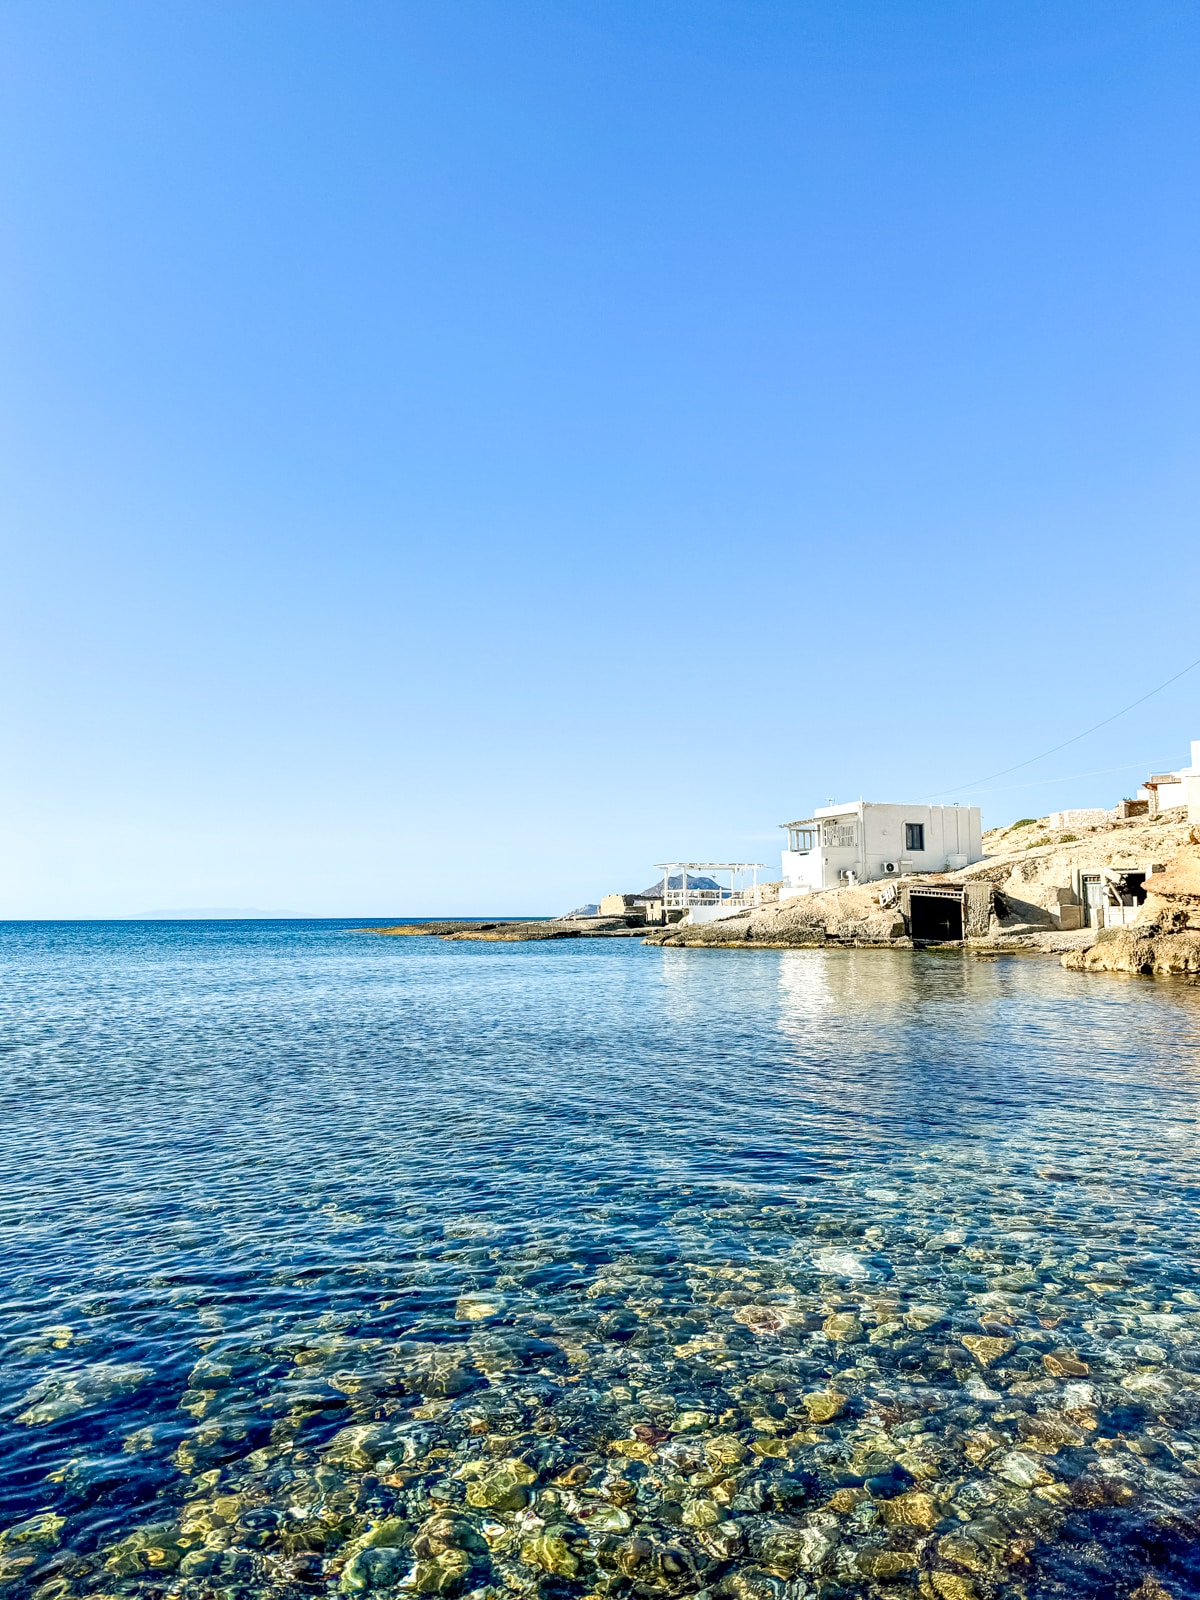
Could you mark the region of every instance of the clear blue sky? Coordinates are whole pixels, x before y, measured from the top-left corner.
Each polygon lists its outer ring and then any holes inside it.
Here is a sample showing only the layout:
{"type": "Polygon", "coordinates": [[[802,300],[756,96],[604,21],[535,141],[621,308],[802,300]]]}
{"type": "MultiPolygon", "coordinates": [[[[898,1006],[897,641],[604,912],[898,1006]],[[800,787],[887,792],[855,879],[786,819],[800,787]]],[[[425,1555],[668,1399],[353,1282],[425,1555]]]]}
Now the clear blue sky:
{"type": "Polygon", "coordinates": [[[122,915],[162,907],[247,906],[336,915],[552,911],[651,879],[653,862],[677,855],[778,860],[778,824],[832,798],[974,800],[991,823],[1068,804],[1112,803],[1152,766],[1182,764],[1200,728],[1200,670],[1094,736],[1012,777],[965,786],[1083,730],[1199,656],[1200,15],[1191,0],[822,0],[324,0],[9,0],[0,14],[2,235],[3,827],[0,915],[122,915]]]}

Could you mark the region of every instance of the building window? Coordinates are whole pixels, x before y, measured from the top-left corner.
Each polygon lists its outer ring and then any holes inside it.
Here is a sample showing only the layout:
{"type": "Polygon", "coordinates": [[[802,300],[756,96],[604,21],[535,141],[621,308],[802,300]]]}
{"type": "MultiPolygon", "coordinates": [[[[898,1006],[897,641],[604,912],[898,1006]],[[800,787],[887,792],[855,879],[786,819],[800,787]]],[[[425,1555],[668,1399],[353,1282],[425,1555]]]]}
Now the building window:
{"type": "Polygon", "coordinates": [[[905,823],[905,849],[909,852],[923,852],[925,848],[925,824],[905,823]]]}

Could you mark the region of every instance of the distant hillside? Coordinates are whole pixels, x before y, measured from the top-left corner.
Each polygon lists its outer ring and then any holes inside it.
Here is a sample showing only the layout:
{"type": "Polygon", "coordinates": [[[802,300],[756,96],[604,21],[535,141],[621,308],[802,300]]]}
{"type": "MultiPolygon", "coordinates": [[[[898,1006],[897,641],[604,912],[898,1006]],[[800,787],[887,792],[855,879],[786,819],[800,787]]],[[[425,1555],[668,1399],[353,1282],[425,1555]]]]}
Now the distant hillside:
{"type": "MultiPolygon", "coordinates": [[[[705,889],[714,890],[720,887],[715,881],[706,876],[688,873],[686,886],[690,889],[705,889]]],[[[663,878],[658,878],[649,888],[636,892],[639,897],[655,898],[661,895],[663,887],[663,878]]],[[[667,879],[667,889],[678,890],[682,887],[682,874],[674,874],[667,879]]]]}

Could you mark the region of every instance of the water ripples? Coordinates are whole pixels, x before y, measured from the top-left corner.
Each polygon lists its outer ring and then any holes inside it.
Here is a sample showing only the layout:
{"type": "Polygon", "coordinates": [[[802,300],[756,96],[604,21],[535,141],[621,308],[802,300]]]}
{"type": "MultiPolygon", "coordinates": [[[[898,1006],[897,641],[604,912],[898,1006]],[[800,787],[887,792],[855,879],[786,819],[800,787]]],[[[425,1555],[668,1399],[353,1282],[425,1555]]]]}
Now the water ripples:
{"type": "Polygon", "coordinates": [[[691,1595],[763,1600],[874,1592],[966,1600],[1011,1594],[1194,1594],[1200,1445],[1200,1338],[1196,1134],[1200,990],[1067,974],[1053,965],[894,952],[650,950],[626,941],[496,946],[373,937],[342,924],[9,925],[2,931],[0,1232],[7,1284],[0,1324],[0,1581],[40,1600],[87,1594],[436,1593],[486,1596],[691,1595]]]}

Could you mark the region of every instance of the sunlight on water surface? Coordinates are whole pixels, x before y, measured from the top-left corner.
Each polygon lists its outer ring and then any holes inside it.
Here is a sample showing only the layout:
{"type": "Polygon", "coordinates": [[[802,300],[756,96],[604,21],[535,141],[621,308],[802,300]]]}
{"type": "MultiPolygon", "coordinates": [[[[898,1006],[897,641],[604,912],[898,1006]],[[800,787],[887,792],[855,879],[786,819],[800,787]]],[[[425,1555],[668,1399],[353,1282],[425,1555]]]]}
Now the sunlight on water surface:
{"type": "Polygon", "coordinates": [[[4,1248],[0,1578],[15,1596],[396,1594],[708,1596],[763,1600],[873,1593],[946,1599],[1199,1593],[1200,1335],[1198,1108],[1200,989],[1070,975],[1050,963],[894,952],[648,950],[629,940],[498,946],[375,937],[336,923],[9,925],[0,933],[4,1248]]]}

